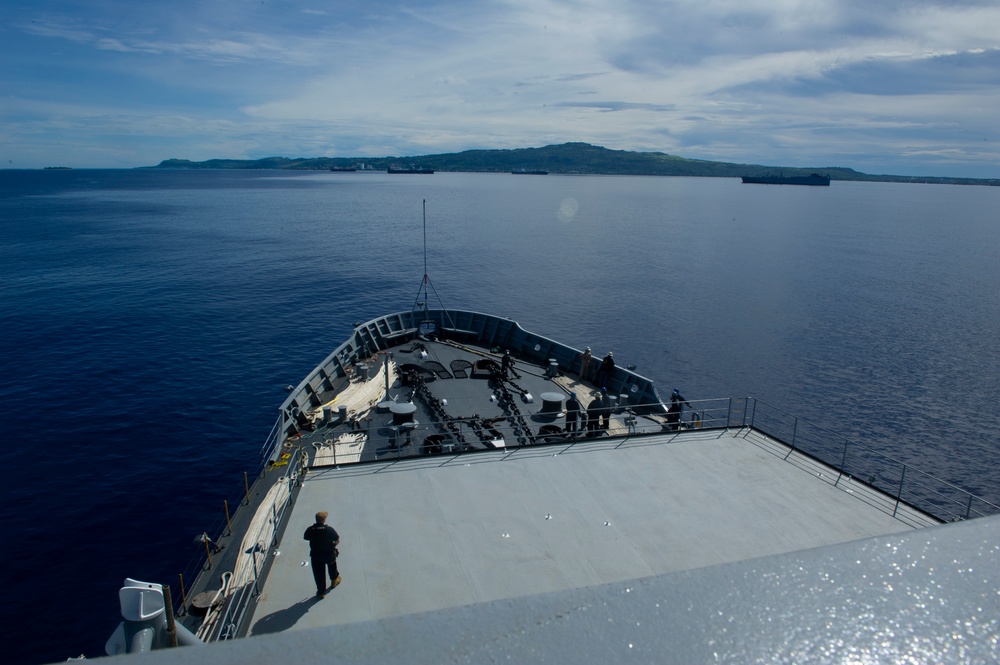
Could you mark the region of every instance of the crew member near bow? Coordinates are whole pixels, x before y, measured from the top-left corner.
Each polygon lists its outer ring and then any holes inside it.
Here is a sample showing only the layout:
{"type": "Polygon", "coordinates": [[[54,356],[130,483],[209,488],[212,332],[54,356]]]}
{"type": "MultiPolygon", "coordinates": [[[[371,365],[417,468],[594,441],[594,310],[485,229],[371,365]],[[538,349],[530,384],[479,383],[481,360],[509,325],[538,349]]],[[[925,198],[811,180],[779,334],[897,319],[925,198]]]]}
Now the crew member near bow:
{"type": "Polygon", "coordinates": [[[332,589],[341,583],[342,579],[338,571],[337,562],[338,548],[340,537],[336,530],[332,527],[326,524],[328,512],[322,511],[315,514],[316,523],[307,528],[304,534],[304,539],[310,542],[310,557],[317,589],[316,597],[323,598],[332,589]],[[328,569],[331,582],[330,587],[326,586],[326,575],[328,569]]]}

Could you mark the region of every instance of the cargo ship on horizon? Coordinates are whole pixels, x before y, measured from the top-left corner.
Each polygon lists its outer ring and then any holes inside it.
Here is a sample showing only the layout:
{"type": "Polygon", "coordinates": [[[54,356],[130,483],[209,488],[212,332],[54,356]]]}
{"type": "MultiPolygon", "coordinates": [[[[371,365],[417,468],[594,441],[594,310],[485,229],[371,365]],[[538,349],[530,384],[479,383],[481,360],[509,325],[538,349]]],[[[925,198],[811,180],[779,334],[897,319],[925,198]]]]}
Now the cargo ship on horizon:
{"type": "Polygon", "coordinates": [[[829,186],[831,180],[829,176],[813,173],[806,176],[793,176],[775,175],[753,176],[746,175],[741,177],[744,184],[766,184],[789,185],[820,186],[829,186]]]}

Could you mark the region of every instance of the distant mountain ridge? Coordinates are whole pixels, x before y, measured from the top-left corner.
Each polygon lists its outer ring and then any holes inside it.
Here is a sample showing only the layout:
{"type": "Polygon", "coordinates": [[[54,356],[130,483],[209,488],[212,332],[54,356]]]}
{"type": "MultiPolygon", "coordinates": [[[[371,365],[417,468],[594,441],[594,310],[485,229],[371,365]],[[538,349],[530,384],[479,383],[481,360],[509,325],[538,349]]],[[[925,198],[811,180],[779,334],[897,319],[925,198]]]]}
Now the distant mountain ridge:
{"type": "Polygon", "coordinates": [[[390,167],[409,166],[445,172],[509,172],[515,170],[543,170],[553,174],[576,174],[723,177],[762,176],[767,175],[804,176],[814,173],[826,176],[833,180],[984,185],[1000,186],[1000,179],[983,179],[928,176],[920,177],[866,174],[849,168],[835,167],[793,168],[690,159],[659,152],[640,152],[610,149],[581,142],[572,142],[535,148],[471,150],[454,153],[402,157],[310,158],[271,157],[253,160],[215,159],[199,162],[180,159],[166,159],[156,166],[143,168],[174,169],[254,169],[325,170],[363,165],[367,169],[384,171],[390,167]]]}

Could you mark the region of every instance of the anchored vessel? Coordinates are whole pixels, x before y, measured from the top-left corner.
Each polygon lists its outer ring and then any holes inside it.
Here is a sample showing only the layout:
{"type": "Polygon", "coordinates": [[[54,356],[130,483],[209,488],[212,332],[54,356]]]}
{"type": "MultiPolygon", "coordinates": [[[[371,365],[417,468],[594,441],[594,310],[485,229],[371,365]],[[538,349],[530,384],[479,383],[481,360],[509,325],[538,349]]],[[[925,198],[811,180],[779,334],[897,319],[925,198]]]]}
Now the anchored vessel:
{"type": "MultiPolygon", "coordinates": [[[[363,322],[289,394],[262,452],[263,470],[246,492],[246,501],[220,533],[203,535],[205,558],[197,578],[168,587],[128,579],[120,594],[123,621],[106,646],[109,654],[211,642],[286,630],[377,621],[441,611],[443,616],[496,602],[529,603],[543,593],[607,594],[611,584],[794,553],[880,536],[901,536],[949,520],[997,512],[997,507],[824,431],[754,398],[693,400],[666,405],[650,379],[620,365],[602,373],[598,356],[585,368],[580,350],[528,331],[509,319],[476,312],[420,307],[363,322]],[[302,531],[322,509],[342,536],[340,566],[344,581],[324,599],[317,599],[302,531]],[[600,395],[598,406],[573,424],[567,408],[573,394],[585,412],[600,395]]],[[[523,604],[510,610],[523,617],[523,604]]]]}
{"type": "Polygon", "coordinates": [[[791,185],[820,186],[830,186],[830,177],[817,173],[813,173],[806,176],[789,176],[777,175],[755,176],[742,176],[742,182],[745,184],[768,184],[791,185]]]}
{"type": "Polygon", "coordinates": [[[423,168],[410,166],[408,167],[391,167],[387,168],[387,173],[392,174],[434,174],[435,170],[428,168],[423,168]]]}

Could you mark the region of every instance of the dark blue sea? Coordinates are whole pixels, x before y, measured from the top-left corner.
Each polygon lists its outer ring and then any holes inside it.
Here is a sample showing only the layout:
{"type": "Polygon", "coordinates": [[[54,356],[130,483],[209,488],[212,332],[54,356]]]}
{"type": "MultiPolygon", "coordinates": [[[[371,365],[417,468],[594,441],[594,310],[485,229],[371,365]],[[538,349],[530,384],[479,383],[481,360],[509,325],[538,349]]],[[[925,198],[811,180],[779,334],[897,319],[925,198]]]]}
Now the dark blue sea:
{"type": "Polygon", "coordinates": [[[252,475],[288,384],[295,384],[362,320],[412,307],[424,273],[422,201],[427,201],[427,270],[442,305],[509,316],[530,330],[601,355],[607,352],[656,381],[664,395],[677,386],[688,399],[753,395],[1000,504],[1000,337],[1000,188],[836,182],[829,188],[743,185],[736,179],[625,177],[231,171],[0,171],[0,402],[5,480],[3,624],[8,640],[6,663],[38,663],[99,654],[118,620],[117,590],[126,576],[173,584],[199,550],[193,537],[220,524],[224,500],[241,495],[244,470],[252,475]]]}

